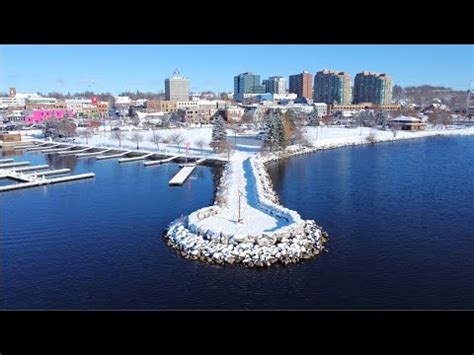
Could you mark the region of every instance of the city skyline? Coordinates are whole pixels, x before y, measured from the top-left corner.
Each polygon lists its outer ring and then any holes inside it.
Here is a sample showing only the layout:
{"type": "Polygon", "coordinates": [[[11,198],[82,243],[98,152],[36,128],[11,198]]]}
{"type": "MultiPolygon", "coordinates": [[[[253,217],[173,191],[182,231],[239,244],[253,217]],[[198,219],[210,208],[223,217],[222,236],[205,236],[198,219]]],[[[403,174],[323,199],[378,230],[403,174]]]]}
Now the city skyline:
{"type": "Polygon", "coordinates": [[[365,71],[390,74],[394,85],[413,86],[425,84],[448,87],[459,90],[467,90],[474,73],[473,47],[468,45],[188,45],[87,45],[33,45],[11,46],[1,45],[0,50],[0,92],[8,92],[8,87],[16,87],[19,92],[78,92],[87,90],[117,94],[124,91],[141,91],[164,92],[164,81],[177,69],[190,80],[190,92],[211,91],[221,92],[233,90],[233,77],[244,72],[252,72],[259,75],[263,81],[272,76],[288,77],[306,70],[315,75],[317,71],[326,69],[348,72],[353,78],[358,72],[365,71]]]}

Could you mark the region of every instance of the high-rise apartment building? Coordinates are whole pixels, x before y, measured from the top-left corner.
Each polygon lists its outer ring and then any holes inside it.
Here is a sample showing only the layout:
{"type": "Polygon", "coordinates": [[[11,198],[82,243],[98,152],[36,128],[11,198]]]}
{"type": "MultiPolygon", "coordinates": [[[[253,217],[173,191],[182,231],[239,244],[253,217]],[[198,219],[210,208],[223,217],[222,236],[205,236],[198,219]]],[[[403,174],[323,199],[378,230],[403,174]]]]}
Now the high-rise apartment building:
{"type": "Polygon", "coordinates": [[[189,79],[181,75],[178,70],[175,70],[173,74],[170,78],[165,79],[165,100],[174,100],[185,101],[189,100],[189,79]]]}
{"type": "Polygon", "coordinates": [[[392,80],[386,73],[380,74],[373,73],[366,71],[362,72],[357,74],[354,83],[354,94],[353,103],[356,104],[370,102],[379,105],[387,105],[392,103],[392,80]]]}
{"type": "Polygon", "coordinates": [[[289,78],[289,92],[294,93],[298,95],[298,97],[304,97],[310,99],[312,98],[312,83],[313,81],[312,74],[304,70],[302,74],[292,75],[289,78]]]}
{"type": "Polygon", "coordinates": [[[328,70],[324,70],[316,73],[314,81],[314,91],[313,98],[315,102],[323,102],[327,104],[350,104],[352,101],[352,97],[351,78],[349,74],[345,72],[339,72],[328,70]]]}
{"type": "Polygon", "coordinates": [[[257,75],[250,72],[246,72],[238,75],[234,77],[234,101],[242,101],[244,97],[244,94],[261,94],[265,93],[265,88],[261,85],[260,80],[260,75],[257,75]]]}
{"type": "Polygon", "coordinates": [[[275,76],[271,77],[267,78],[269,79],[263,81],[263,85],[265,86],[265,91],[266,93],[279,94],[285,94],[286,92],[286,78],[285,78],[281,76],[275,76]]]}

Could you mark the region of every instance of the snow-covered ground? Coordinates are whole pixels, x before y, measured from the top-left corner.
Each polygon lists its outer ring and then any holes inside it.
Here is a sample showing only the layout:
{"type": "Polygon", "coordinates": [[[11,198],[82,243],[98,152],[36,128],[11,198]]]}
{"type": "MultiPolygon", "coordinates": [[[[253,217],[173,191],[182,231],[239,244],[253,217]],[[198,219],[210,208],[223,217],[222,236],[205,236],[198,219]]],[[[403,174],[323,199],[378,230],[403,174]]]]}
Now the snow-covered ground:
{"type": "MultiPolygon", "coordinates": [[[[206,156],[213,155],[212,149],[207,145],[211,142],[212,127],[207,127],[203,128],[193,128],[187,129],[183,128],[165,129],[156,129],[154,133],[162,138],[170,140],[171,135],[179,133],[183,136],[184,140],[179,147],[170,141],[169,143],[159,143],[159,151],[166,153],[184,153],[186,149],[186,145],[189,144],[189,153],[195,155],[201,155],[206,156]],[[201,149],[197,143],[201,139],[206,143],[201,149]]],[[[142,130],[138,131],[129,129],[129,131],[124,131],[124,138],[121,143],[121,147],[136,151],[136,143],[128,139],[134,133],[138,133],[143,137],[143,141],[139,143],[140,149],[152,151],[158,151],[157,145],[149,140],[153,137],[153,130],[142,130]]],[[[111,138],[111,132],[104,132],[99,130],[93,137],[87,139],[88,145],[92,145],[100,147],[119,147],[119,142],[111,138]]],[[[75,138],[75,142],[86,143],[86,139],[80,136],[75,138]]]]}
{"type": "Polygon", "coordinates": [[[442,128],[428,128],[423,131],[397,131],[395,138],[391,130],[384,131],[373,129],[367,127],[359,128],[319,127],[306,127],[304,135],[313,146],[323,148],[327,146],[334,145],[338,146],[367,143],[367,136],[373,132],[376,141],[388,141],[415,138],[425,137],[437,135],[474,135],[474,127],[441,129],[442,128]]]}

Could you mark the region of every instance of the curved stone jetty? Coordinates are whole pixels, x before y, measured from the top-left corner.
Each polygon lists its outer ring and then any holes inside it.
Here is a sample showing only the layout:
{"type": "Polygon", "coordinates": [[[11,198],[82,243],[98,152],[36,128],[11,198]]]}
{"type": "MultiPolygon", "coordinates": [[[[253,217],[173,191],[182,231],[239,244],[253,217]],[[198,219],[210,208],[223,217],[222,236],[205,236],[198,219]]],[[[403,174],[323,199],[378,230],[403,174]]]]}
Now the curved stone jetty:
{"type": "Polygon", "coordinates": [[[322,253],[328,235],[312,220],[303,220],[297,212],[280,206],[278,197],[274,191],[268,174],[265,167],[265,160],[260,154],[250,155],[236,152],[226,167],[218,189],[215,205],[203,208],[173,222],[168,229],[165,235],[168,245],[176,249],[184,258],[215,264],[242,264],[249,267],[263,267],[278,263],[283,264],[295,263],[310,259],[322,253]],[[242,190],[245,184],[245,191],[242,195],[242,209],[248,212],[241,223],[233,215],[237,209],[234,198],[240,193],[237,184],[239,174],[242,190]],[[220,201],[220,197],[228,197],[224,202],[220,201]]]}

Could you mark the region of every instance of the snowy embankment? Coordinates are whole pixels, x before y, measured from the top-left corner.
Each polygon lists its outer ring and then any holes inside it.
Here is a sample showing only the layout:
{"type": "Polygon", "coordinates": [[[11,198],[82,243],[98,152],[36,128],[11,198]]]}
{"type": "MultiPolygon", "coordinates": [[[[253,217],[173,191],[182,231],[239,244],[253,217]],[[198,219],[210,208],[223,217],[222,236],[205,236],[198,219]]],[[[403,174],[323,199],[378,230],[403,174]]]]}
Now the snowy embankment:
{"type": "Polygon", "coordinates": [[[284,158],[296,155],[312,153],[316,151],[339,148],[350,146],[364,145],[373,143],[390,142],[394,142],[402,140],[438,136],[469,136],[474,135],[474,127],[440,129],[432,128],[422,131],[398,131],[395,137],[391,131],[385,131],[368,128],[356,129],[333,127],[326,127],[322,128],[314,127],[306,127],[304,134],[305,138],[308,140],[309,144],[304,146],[298,145],[288,146],[285,151],[276,153],[268,153],[260,159],[264,164],[284,158]],[[373,141],[370,141],[366,138],[373,133],[373,141]]]}
{"type": "Polygon", "coordinates": [[[166,235],[167,243],[176,249],[185,257],[189,259],[222,264],[242,263],[248,266],[268,266],[275,263],[295,263],[305,259],[309,259],[321,253],[328,236],[313,220],[303,221],[298,213],[282,206],[278,202],[278,197],[274,191],[265,166],[268,162],[294,155],[340,147],[442,135],[474,135],[474,128],[452,129],[430,129],[425,131],[411,132],[398,131],[395,137],[392,131],[373,130],[369,128],[355,129],[326,127],[322,129],[310,127],[306,129],[305,135],[311,144],[307,146],[291,146],[282,152],[269,154],[236,152],[227,166],[219,187],[218,197],[225,197],[225,201],[216,201],[216,205],[198,210],[185,219],[178,220],[172,223],[166,235]],[[238,205],[239,191],[243,192],[240,204],[244,223],[238,223],[238,205]],[[371,143],[366,137],[373,132],[373,139],[371,143]]]}

